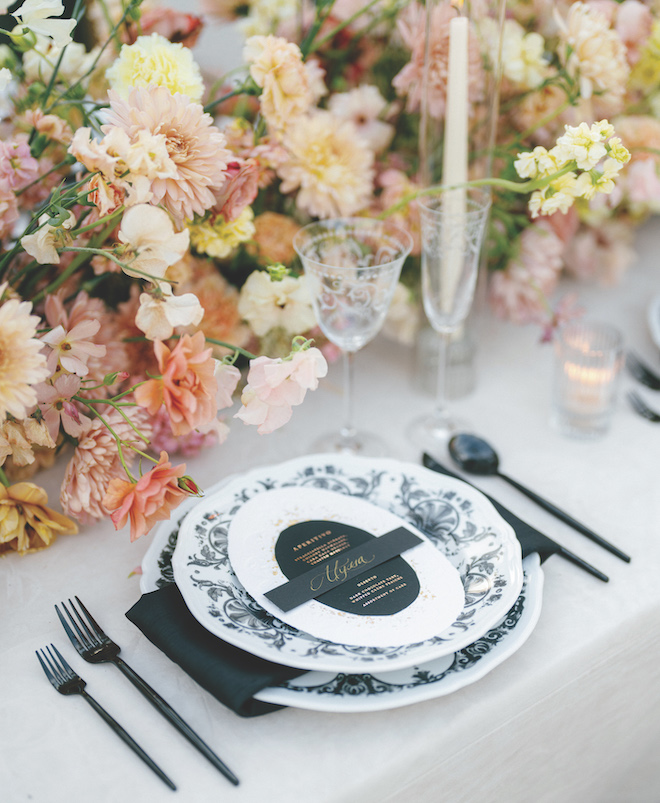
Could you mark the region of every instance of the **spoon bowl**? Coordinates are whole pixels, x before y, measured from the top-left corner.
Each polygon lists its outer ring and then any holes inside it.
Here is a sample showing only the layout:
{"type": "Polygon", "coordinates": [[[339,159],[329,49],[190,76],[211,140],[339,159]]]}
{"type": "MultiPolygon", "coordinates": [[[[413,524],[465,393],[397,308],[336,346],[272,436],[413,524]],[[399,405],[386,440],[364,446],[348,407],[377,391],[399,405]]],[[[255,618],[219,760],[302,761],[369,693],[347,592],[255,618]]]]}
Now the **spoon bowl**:
{"type": "Polygon", "coordinates": [[[541,507],[626,562],[630,562],[630,557],[625,553],[598,535],[590,529],[550,502],[503,473],[499,471],[499,458],[497,453],[487,441],[475,435],[467,433],[459,433],[449,440],[448,448],[450,455],[458,467],[470,474],[498,476],[510,484],[535,502],[541,507]]]}
{"type": "Polygon", "coordinates": [[[451,438],[448,445],[449,451],[452,458],[457,465],[468,473],[480,475],[497,475],[499,468],[499,458],[497,453],[487,441],[473,434],[461,433],[451,438]]]}

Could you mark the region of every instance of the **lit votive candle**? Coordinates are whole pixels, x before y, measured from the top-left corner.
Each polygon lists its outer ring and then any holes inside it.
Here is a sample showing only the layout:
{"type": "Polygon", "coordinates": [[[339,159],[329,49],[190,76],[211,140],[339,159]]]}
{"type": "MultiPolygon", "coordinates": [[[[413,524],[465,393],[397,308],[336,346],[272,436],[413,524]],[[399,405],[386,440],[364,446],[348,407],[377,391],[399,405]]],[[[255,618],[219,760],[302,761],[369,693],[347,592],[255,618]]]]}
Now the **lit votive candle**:
{"type": "Polygon", "coordinates": [[[618,330],[607,324],[580,322],[564,326],[559,333],[556,343],[556,352],[554,390],[554,422],[564,434],[579,437],[593,437],[603,434],[609,427],[615,401],[623,348],[622,338],[618,330]]]}

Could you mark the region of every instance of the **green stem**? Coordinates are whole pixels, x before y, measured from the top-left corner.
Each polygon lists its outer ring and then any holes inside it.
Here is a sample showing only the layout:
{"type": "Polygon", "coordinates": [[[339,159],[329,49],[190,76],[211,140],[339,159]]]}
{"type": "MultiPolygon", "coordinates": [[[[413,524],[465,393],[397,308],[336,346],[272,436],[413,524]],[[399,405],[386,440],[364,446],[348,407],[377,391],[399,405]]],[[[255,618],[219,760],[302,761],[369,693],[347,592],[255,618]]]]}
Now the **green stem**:
{"type": "Polygon", "coordinates": [[[436,195],[448,190],[476,187],[486,187],[490,186],[518,194],[527,194],[539,189],[543,189],[557,179],[570,172],[575,168],[575,162],[570,162],[557,172],[544,177],[521,182],[517,182],[499,178],[486,178],[473,180],[462,184],[448,186],[442,185],[435,185],[427,188],[421,189],[409,194],[399,201],[379,214],[378,219],[383,219],[399,211],[410,203],[421,197],[436,195]]]}
{"type": "Polygon", "coordinates": [[[242,86],[226,94],[220,98],[205,105],[203,110],[207,113],[211,113],[215,108],[231,98],[239,95],[244,92],[243,86],[242,86]]]}
{"type": "Polygon", "coordinates": [[[3,469],[0,466],[0,483],[6,487],[9,487],[10,485],[9,479],[7,477],[3,469]]]}
{"type": "Polygon", "coordinates": [[[101,421],[114,438],[117,444],[119,458],[122,466],[126,474],[131,482],[135,483],[136,480],[130,471],[124,457],[122,447],[123,445],[127,445],[129,448],[133,449],[130,443],[126,444],[117,434],[112,427],[103,416],[96,410],[92,404],[88,404],[83,398],[76,399],[86,406],[87,406],[91,413],[101,420],[101,421]]]}
{"type": "MultiPolygon", "coordinates": [[[[249,359],[256,359],[258,355],[256,355],[242,348],[226,342],[213,338],[205,336],[205,342],[227,348],[248,358],[249,359]]],[[[138,342],[153,342],[144,336],[133,336],[124,338],[123,337],[123,342],[129,343],[138,342]]],[[[173,334],[169,339],[173,339],[177,340],[181,338],[181,335],[177,334],[173,334]]]]}
{"type": "Polygon", "coordinates": [[[369,0],[371,1],[355,12],[348,18],[340,23],[328,33],[315,42],[310,45],[307,52],[308,55],[314,52],[324,45],[326,42],[330,41],[339,33],[372,7],[382,1],[380,0],[369,0]]]}

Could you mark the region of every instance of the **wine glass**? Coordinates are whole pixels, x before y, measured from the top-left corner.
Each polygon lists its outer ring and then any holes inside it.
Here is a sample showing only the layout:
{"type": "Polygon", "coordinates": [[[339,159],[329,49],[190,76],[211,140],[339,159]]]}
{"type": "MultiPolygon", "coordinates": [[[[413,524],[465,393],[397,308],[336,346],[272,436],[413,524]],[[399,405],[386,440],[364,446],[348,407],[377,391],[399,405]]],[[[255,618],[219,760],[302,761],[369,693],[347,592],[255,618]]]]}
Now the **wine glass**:
{"type": "Polygon", "coordinates": [[[465,321],[472,305],[477,277],[481,251],[490,207],[490,192],[475,188],[466,190],[451,191],[439,196],[427,197],[418,201],[420,210],[422,246],[422,296],[424,309],[433,328],[439,335],[439,349],[436,406],[434,411],[414,421],[409,429],[409,436],[415,445],[427,451],[441,448],[463,424],[448,410],[446,388],[447,351],[452,336],[465,321]]]}
{"type": "Polygon", "coordinates": [[[355,353],[375,337],[383,324],[398,281],[402,265],[412,246],[412,239],[406,231],[388,221],[365,218],[334,218],[306,225],[295,235],[293,245],[301,260],[307,280],[317,321],[324,335],[343,351],[344,371],[344,423],[338,432],[325,436],[314,444],[315,450],[379,456],[388,451],[378,436],[356,430],[353,420],[353,363],[355,353]]]}

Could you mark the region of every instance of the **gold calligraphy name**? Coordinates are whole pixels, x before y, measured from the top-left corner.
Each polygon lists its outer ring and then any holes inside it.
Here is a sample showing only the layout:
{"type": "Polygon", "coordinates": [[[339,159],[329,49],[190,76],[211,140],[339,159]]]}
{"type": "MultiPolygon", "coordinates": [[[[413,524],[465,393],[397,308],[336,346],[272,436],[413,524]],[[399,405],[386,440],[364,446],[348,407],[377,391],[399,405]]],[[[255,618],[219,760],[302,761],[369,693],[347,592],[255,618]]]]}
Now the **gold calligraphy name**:
{"type": "Polygon", "coordinates": [[[334,584],[344,582],[348,577],[350,572],[362,566],[366,566],[374,560],[376,556],[372,555],[369,559],[363,556],[350,560],[346,558],[343,562],[338,559],[327,565],[324,572],[316,576],[310,580],[310,589],[315,592],[319,591],[325,583],[334,584]]]}

